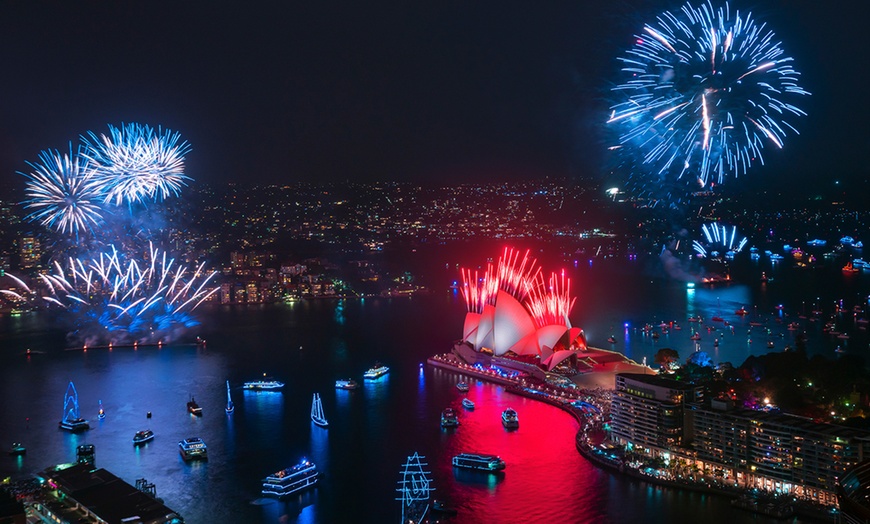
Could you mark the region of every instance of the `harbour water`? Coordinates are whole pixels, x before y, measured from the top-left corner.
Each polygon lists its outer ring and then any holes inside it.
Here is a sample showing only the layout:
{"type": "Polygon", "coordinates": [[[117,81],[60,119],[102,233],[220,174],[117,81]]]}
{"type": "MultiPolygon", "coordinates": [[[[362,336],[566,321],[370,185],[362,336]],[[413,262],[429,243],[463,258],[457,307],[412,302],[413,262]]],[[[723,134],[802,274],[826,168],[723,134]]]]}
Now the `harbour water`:
{"type": "MultiPolygon", "coordinates": [[[[23,442],[28,448],[26,457],[1,456],[0,477],[21,477],[54,464],[73,461],[78,443],[96,445],[96,463],[131,483],[143,477],[156,484],[158,495],[189,522],[397,522],[400,510],[395,491],[404,458],[416,451],[427,457],[434,479],[435,495],[460,511],[452,522],[703,522],[768,521],[732,508],[726,498],[657,487],[596,469],[574,450],[575,421],[556,408],[505,392],[501,387],[473,381],[468,395],[477,405],[472,412],[461,407],[462,395],[455,387],[461,376],[423,364],[429,355],[446,351],[460,332],[465,309],[459,296],[446,291],[411,298],[305,301],[288,304],[207,310],[199,334],[208,341],[206,347],[167,345],[163,347],[66,350],[65,332],[54,328],[51,319],[35,314],[0,318],[0,395],[0,443],[23,442]],[[297,463],[303,456],[317,463],[324,475],[318,488],[280,503],[259,497],[260,480],[270,473],[297,463]],[[471,451],[498,454],[508,463],[503,476],[456,471],[449,465],[453,454],[471,451]],[[57,429],[69,380],[76,384],[83,417],[90,419],[92,430],[75,436],[57,429]],[[201,436],[209,446],[208,462],[183,463],[176,442],[190,436],[201,436]],[[286,383],[282,393],[242,391],[241,384],[266,373],[286,383]],[[311,396],[319,391],[330,428],[319,428],[310,421],[311,396]],[[391,367],[390,374],[376,381],[362,382],[362,372],[377,360],[391,367]],[[520,430],[506,431],[500,423],[500,412],[509,405],[519,412],[520,430]],[[439,426],[439,414],[449,405],[459,413],[461,426],[446,431],[439,426]],[[152,428],[157,438],[138,449],[130,442],[136,431],[152,428]],[[333,381],[351,376],[363,385],[356,391],[335,390],[333,381]],[[202,418],[189,416],[184,406],[192,395],[204,410],[202,418]],[[226,415],[226,380],[230,381],[236,411],[226,415]],[[96,419],[100,400],[108,416],[96,419]]],[[[739,364],[750,354],[766,354],[768,338],[780,349],[796,335],[786,325],[799,320],[808,338],[808,352],[838,357],[835,346],[867,356],[866,333],[858,329],[851,308],[865,298],[869,274],[843,275],[837,270],[773,270],[774,282],[760,284],[757,267],[749,266],[727,286],[689,290],[683,282],[658,278],[630,265],[614,264],[608,267],[577,267],[574,280],[579,298],[572,319],[587,331],[591,344],[607,348],[606,338],[613,333],[619,341],[614,347],[640,362],[662,347],[675,347],[684,358],[694,348],[687,316],[700,315],[707,320],[718,312],[735,327],[734,334],[720,322],[721,343],[714,348],[712,333],[702,332],[701,348],[716,360],[739,364]],[[828,316],[839,299],[845,300],[838,322],[853,335],[846,342],[823,334],[820,323],[800,318],[801,309],[821,308],[828,316]],[[653,339],[641,331],[643,324],[675,320],[684,328],[653,339]],[[750,317],[762,320],[770,333],[748,334],[750,317]],[[742,305],[753,313],[742,318],[733,314],[742,305]]]]}

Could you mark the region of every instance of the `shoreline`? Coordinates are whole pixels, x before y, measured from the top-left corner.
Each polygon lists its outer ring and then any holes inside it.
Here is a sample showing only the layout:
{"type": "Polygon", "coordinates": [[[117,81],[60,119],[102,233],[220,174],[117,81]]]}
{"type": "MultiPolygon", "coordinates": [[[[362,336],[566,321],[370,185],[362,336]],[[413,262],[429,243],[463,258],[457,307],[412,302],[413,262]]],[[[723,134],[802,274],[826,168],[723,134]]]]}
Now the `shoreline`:
{"type": "MultiPolygon", "coordinates": [[[[555,392],[556,386],[546,386],[543,391],[523,385],[515,379],[506,378],[491,372],[475,368],[459,361],[457,357],[451,354],[430,356],[427,360],[428,365],[472,376],[478,379],[505,386],[505,391],[548,404],[559,409],[572,416],[579,426],[575,438],[575,447],[580,455],[601,469],[654,485],[671,489],[686,490],[731,498],[732,507],[740,507],[733,504],[751,492],[744,489],[721,486],[701,485],[696,482],[681,482],[658,478],[627,467],[617,460],[607,458],[603,451],[596,451],[586,443],[588,439],[583,410],[572,405],[573,401],[590,394],[582,389],[568,390],[558,387],[560,399],[552,398],[550,392],[555,392]]],[[[793,515],[819,522],[836,522],[836,517],[826,512],[815,511],[795,505],[793,515]]],[[[743,508],[762,517],[778,518],[760,511],[743,508]]]]}

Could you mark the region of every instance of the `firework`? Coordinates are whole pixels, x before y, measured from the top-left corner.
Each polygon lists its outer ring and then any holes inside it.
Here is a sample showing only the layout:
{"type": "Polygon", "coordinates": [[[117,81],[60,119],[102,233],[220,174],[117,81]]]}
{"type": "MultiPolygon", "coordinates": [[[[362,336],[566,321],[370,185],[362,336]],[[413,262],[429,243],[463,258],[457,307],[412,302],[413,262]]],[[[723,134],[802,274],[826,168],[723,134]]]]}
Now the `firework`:
{"type": "Polygon", "coordinates": [[[693,241],[693,247],[698,257],[704,257],[708,256],[708,248],[711,250],[709,254],[717,257],[719,249],[726,251],[726,256],[735,254],[741,251],[745,246],[747,242],[747,238],[739,236],[736,226],[728,227],[724,225],[715,223],[703,224],[701,228],[703,236],[701,241],[697,240],[693,241]]]}
{"type": "Polygon", "coordinates": [[[177,262],[165,253],[151,246],[145,257],[123,256],[114,249],[89,259],[69,258],[65,266],[55,260],[52,273],[39,275],[39,285],[30,290],[22,281],[14,279],[21,291],[9,290],[6,294],[14,298],[23,299],[25,295],[40,295],[43,301],[61,308],[76,321],[79,336],[93,343],[141,341],[150,342],[167,339],[180,330],[199,324],[192,312],[219,288],[207,286],[215,273],[205,273],[203,264],[192,269],[177,262]]]}
{"type": "Polygon", "coordinates": [[[79,233],[90,230],[101,222],[102,218],[100,205],[101,193],[93,178],[87,174],[84,160],[78,155],[74,155],[70,147],[70,153],[61,155],[58,151],[44,151],[40,153],[38,162],[28,163],[32,169],[32,173],[20,173],[28,179],[25,189],[27,199],[24,203],[25,208],[33,210],[26,218],[61,233],[70,233],[78,237],[79,233]]]}
{"type": "Polygon", "coordinates": [[[709,2],[696,8],[687,3],[681,11],[664,13],[635,36],[636,44],[621,57],[623,80],[612,90],[618,99],[607,122],[618,130],[619,140],[610,148],[632,159],[627,161],[633,176],[649,178],[667,186],[678,179],[697,183],[701,188],[746,173],[754,163],[763,163],[762,150],[766,147],[782,148],[788,133],[798,134],[792,121],[806,114],[794,104],[795,99],[810,94],[798,85],[799,75],[772,32],[764,24],[758,25],[751,13],[732,12],[728,4],[715,10],[709,2]]]}
{"type": "Polygon", "coordinates": [[[162,200],[178,194],[189,178],[184,175],[184,156],[190,149],[189,143],[180,139],[180,134],[158,128],[154,129],[146,125],[131,123],[117,128],[109,125],[110,134],[97,136],[93,131],[82,137],[84,148],[82,155],[89,161],[89,168],[95,182],[104,190],[104,202],[116,205],[128,204],[150,200],[162,200]]]}

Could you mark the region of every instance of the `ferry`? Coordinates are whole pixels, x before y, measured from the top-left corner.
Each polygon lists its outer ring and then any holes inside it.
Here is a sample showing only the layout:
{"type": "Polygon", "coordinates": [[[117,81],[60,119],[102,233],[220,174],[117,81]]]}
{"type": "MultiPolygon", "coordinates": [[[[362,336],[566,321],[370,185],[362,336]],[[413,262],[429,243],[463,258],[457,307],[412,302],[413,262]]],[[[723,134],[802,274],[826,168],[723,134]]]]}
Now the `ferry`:
{"type": "Polygon", "coordinates": [[[80,418],[76,418],[72,419],[67,419],[58,423],[60,428],[74,433],[87,430],[89,429],[89,424],[88,420],[80,418]]]}
{"type": "Polygon", "coordinates": [[[148,429],[147,430],[143,430],[136,433],[133,438],[133,444],[137,446],[153,440],[155,436],[152,430],[148,429]]]}
{"type": "Polygon", "coordinates": [[[369,380],[374,380],[379,378],[389,373],[389,368],[377,362],[373,367],[367,370],[364,374],[364,379],[369,380]]]}
{"type": "Polygon", "coordinates": [[[307,489],[316,485],[318,481],[319,475],[315,465],[307,460],[303,459],[298,465],[284,469],[270,475],[263,480],[262,489],[261,494],[279,497],[289,495],[307,489]]]}
{"type": "Polygon", "coordinates": [[[462,392],[468,392],[470,388],[468,383],[463,381],[460,382],[455,385],[457,389],[462,392]]]}
{"type": "Polygon", "coordinates": [[[447,427],[457,427],[459,424],[459,420],[454,410],[448,407],[442,411],[441,418],[441,426],[446,428],[447,427]]]}
{"type": "Polygon", "coordinates": [[[179,442],[179,451],[182,457],[185,461],[197,459],[207,459],[207,447],[204,441],[198,437],[190,437],[179,442]]]}
{"type": "Polygon", "coordinates": [[[500,457],[493,455],[473,453],[462,453],[453,457],[452,464],[454,467],[471,469],[494,472],[505,469],[505,463],[500,457]]]}
{"type": "Polygon", "coordinates": [[[187,404],[187,408],[190,414],[197,416],[202,416],[202,408],[196,403],[195,399],[191,395],[191,400],[187,404]]]}
{"type": "Polygon", "coordinates": [[[517,412],[511,408],[506,408],[502,414],[502,422],[505,428],[518,428],[519,424],[517,412]]]}
{"type": "Polygon", "coordinates": [[[469,410],[474,410],[475,406],[475,403],[471,400],[467,398],[464,398],[461,403],[462,403],[463,407],[464,407],[469,410]]]}
{"type": "Polygon", "coordinates": [[[359,388],[359,383],[352,379],[341,379],[335,381],[335,386],[337,389],[352,390],[359,388]]]}
{"type": "Polygon", "coordinates": [[[269,391],[276,390],[283,388],[285,384],[270,377],[267,377],[264,372],[263,379],[255,381],[245,382],[243,386],[243,389],[260,391],[261,390],[269,391]]]}

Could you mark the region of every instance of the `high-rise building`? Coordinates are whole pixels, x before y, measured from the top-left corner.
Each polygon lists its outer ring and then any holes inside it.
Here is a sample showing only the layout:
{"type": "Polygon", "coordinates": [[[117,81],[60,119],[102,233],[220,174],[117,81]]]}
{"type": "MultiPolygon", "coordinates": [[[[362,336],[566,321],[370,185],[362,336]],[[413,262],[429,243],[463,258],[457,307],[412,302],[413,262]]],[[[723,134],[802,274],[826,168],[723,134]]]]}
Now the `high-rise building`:
{"type": "Polygon", "coordinates": [[[39,267],[41,257],[42,253],[39,239],[33,236],[20,237],[19,244],[19,267],[22,269],[31,269],[39,267]]]}

